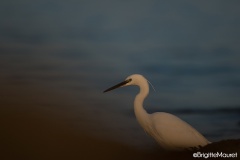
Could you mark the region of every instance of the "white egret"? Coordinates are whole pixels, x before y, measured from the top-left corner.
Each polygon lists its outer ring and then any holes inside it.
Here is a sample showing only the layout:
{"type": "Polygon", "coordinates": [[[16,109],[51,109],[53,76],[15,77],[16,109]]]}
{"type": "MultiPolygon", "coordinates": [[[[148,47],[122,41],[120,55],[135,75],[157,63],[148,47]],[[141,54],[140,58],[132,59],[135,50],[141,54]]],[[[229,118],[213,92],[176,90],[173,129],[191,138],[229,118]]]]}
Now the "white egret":
{"type": "Polygon", "coordinates": [[[193,148],[197,147],[204,146],[210,143],[206,138],[190,125],[179,118],[171,114],[163,112],[159,112],[151,114],[147,113],[143,106],[144,99],[145,99],[149,92],[149,87],[148,82],[142,75],[134,74],[126,78],[126,80],[104,91],[107,92],[117,88],[125,86],[136,85],[140,87],[140,91],[135,98],[134,103],[134,109],[135,115],[138,121],[145,131],[155,139],[159,143],[162,148],[170,150],[179,150],[193,148]]]}

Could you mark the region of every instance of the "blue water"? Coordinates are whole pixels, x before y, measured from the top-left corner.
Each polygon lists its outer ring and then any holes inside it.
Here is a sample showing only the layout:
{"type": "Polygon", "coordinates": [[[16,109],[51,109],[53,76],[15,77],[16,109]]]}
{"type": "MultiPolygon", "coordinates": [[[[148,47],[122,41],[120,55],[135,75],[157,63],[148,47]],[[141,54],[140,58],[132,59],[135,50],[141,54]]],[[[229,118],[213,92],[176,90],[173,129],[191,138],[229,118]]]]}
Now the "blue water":
{"type": "Polygon", "coordinates": [[[131,74],[138,73],[142,74],[154,85],[156,92],[151,90],[150,95],[145,102],[147,112],[165,111],[177,115],[195,127],[211,141],[233,138],[240,138],[240,115],[239,111],[240,105],[240,94],[239,15],[235,2],[224,2],[217,5],[213,4],[215,10],[209,10],[208,6],[195,2],[173,5],[166,3],[160,5],[158,1],[142,2],[140,4],[119,2],[119,4],[104,2],[99,3],[79,2],[65,2],[59,1],[53,2],[43,1],[15,3],[5,1],[1,3],[0,50],[0,80],[1,94],[11,100],[15,105],[24,107],[28,100],[22,101],[16,100],[20,97],[31,99],[33,104],[41,108],[48,109],[50,113],[61,113],[60,115],[68,118],[70,123],[76,127],[83,128],[95,136],[105,137],[131,145],[145,147],[154,144],[153,140],[147,136],[135,120],[132,104],[138,89],[131,87],[117,90],[106,94],[101,93],[105,89],[123,80],[131,74]]]}

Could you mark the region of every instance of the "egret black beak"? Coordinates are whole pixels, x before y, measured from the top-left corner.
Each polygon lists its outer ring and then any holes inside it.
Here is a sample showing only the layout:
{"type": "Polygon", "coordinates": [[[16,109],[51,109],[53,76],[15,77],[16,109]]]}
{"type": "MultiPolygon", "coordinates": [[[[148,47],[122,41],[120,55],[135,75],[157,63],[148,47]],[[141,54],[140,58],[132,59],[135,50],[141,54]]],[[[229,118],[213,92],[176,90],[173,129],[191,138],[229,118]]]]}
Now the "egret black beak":
{"type": "Polygon", "coordinates": [[[126,80],[116,85],[111,87],[104,91],[104,93],[115,89],[121,87],[126,84],[130,82],[132,79],[127,79],[129,80],[126,80]]]}

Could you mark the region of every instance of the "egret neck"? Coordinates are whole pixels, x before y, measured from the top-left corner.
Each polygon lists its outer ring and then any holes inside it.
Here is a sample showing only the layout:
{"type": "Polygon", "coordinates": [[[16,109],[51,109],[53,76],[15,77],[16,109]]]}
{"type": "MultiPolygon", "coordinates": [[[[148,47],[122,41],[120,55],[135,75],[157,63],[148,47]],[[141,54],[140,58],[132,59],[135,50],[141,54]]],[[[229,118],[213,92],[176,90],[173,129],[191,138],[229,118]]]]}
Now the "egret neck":
{"type": "Polygon", "coordinates": [[[149,115],[144,108],[143,105],[144,100],[147,96],[149,92],[149,87],[148,82],[144,79],[140,81],[141,85],[138,85],[140,89],[140,91],[136,96],[134,102],[134,109],[135,115],[138,121],[143,128],[150,125],[147,125],[150,123],[149,119],[149,115]]]}

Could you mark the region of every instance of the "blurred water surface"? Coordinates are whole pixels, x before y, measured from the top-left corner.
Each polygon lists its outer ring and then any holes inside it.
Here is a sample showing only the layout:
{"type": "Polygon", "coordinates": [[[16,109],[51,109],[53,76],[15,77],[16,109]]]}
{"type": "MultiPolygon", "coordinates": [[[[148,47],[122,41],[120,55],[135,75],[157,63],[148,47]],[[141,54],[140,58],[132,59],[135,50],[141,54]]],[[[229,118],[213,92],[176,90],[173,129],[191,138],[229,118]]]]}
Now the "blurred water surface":
{"type": "Polygon", "coordinates": [[[38,1],[34,2],[24,1],[13,3],[5,1],[1,6],[0,44],[0,82],[1,110],[3,121],[7,125],[9,120],[18,115],[15,122],[26,117],[26,122],[31,120],[38,112],[43,113],[39,118],[58,116],[57,120],[65,122],[70,126],[97,137],[109,139],[132,146],[143,148],[156,147],[156,143],[148,136],[144,132],[135,119],[133,112],[133,102],[134,96],[138,91],[136,87],[123,88],[106,94],[101,93],[105,89],[123,80],[130,74],[139,73],[147,77],[157,91],[151,90],[150,95],[145,102],[146,110],[150,113],[158,111],[169,112],[178,116],[187,121],[202,133],[211,141],[217,141],[223,139],[240,138],[240,54],[239,10],[236,4],[240,2],[221,2],[216,4],[212,2],[186,2],[178,5],[164,4],[156,1],[132,3],[118,2],[117,4],[105,1],[93,3],[85,1],[64,1],[38,1]],[[25,112],[32,116],[24,116],[25,112]]]}

